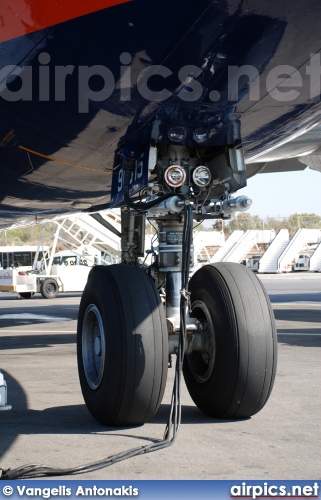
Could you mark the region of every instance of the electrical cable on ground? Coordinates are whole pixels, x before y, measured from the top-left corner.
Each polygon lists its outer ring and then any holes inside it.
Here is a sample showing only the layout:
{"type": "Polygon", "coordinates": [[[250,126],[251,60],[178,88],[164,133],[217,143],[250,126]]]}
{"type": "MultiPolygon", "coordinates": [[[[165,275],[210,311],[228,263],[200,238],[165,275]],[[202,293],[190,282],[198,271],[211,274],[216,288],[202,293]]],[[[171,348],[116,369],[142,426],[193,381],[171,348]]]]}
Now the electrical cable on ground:
{"type": "Polygon", "coordinates": [[[184,354],[184,347],[186,331],[186,317],[188,298],[187,288],[189,277],[190,254],[192,239],[192,227],[193,223],[192,210],[192,205],[185,205],[184,212],[184,224],[182,250],[181,293],[180,306],[180,325],[178,349],[175,370],[175,375],[171,403],[170,413],[165,430],[163,440],[159,441],[152,441],[149,445],[133,448],[126,452],[119,453],[105,458],[99,461],[72,468],[57,468],[40,464],[32,464],[26,465],[13,469],[5,469],[0,467],[0,480],[26,479],[44,477],[74,475],[96,471],[114,464],[129,458],[159,450],[171,446],[176,439],[181,421],[181,382],[184,354]]]}

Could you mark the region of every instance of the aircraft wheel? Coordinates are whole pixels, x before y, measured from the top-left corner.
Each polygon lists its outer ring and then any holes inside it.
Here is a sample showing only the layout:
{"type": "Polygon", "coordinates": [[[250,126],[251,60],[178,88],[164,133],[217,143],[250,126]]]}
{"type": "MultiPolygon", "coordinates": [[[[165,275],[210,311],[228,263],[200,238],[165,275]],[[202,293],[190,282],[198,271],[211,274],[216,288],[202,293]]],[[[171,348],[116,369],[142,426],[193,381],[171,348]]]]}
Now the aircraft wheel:
{"type": "Polygon", "coordinates": [[[47,299],[52,299],[57,297],[59,290],[58,283],[53,279],[48,278],[41,281],[40,290],[40,292],[43,297],[47,299]]]}
{"type": "Polygon", "coordinates": [[[33,298],[34,294],[34,292],[19,292],[19,294],[22,298],[26,299],[30,299],[33,298]]]}
{"type": "Polygon", "coordinates": [[[106,425],[116,426],[137,425],[142,424],[151,419],[158,409],[162,399],[166,383],[168,360],[168,346],[167,329],[164,308],[155,285],[143,270],[137,267],[121,264],[105,266],[95,266],[90,273],[81,300],[78,319],[77,338],[77,352],[80,383],[85,402],[90,412],[97,420],[106,425]]]}
{"type": "Polygon", "coordinates": [[[253,272],[240,264],[230,263],[217,263],[200,268],[192,277],[188,286],[191,293],[192,315],[201,321],[207,338],[205,352],[194,352],[185,356],[183,370],[187,388],[194,402],[203,412],[212,417],[227,419],[247,418],[260,411],[269,398],[274,382],[277,359],[277,344],[274,317],[269,299],[260,281],[253,272]]]}

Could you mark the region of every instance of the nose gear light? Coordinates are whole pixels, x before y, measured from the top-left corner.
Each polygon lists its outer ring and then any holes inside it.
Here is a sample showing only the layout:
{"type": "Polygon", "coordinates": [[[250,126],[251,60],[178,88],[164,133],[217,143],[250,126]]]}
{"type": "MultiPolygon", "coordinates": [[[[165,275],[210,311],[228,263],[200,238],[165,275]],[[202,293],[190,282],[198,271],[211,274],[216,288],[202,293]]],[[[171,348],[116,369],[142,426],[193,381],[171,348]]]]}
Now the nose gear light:
{"type": "Polygon", "coordinates": [[[196,128],[193,133],[193,137],[194,141],[200,144],[204,143],[209,137],[209,136],[208,132],[204,129],[200,128],[196,128]]]}
{"type": "Polygon", "coordinates": [[[169,186],[174,187],[179,187],[184,184],[186,177],[186,175],[185,170],[181,167],[177,165],[173,165],[169,167],[168,167],[165,172],[165,181],[169,186]]]}
{"type": "Polygon", "coordinates": [[[168,131],[168,135],[169,139],[175,142],[180,142],[184,140],[186,136],[186,132],[185,128],[180,126],[177,126],[172,128],[168,131]]]}
{"type": "Polygon", "coordinates": [[[205,187],[209,185],[211,181],[211,174],[209,168],[205,166],[199,166],[194,170],[193,175],[193,180],[195,184],[199,187],[205,187]]]}

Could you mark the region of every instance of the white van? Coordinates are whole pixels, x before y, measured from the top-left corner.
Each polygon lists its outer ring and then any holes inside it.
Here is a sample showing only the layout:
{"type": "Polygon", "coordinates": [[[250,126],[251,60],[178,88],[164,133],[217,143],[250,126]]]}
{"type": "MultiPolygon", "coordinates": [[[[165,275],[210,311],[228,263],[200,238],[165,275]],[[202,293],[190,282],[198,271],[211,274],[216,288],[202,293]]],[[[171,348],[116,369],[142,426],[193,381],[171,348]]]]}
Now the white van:
{"type": "Polygon", "coordinates": [[[308,256],[309,255],[301,254],[294,260],[293,265],[292,267],[293,271],[308,271],[310,267],[310,257],[308,256]]]}

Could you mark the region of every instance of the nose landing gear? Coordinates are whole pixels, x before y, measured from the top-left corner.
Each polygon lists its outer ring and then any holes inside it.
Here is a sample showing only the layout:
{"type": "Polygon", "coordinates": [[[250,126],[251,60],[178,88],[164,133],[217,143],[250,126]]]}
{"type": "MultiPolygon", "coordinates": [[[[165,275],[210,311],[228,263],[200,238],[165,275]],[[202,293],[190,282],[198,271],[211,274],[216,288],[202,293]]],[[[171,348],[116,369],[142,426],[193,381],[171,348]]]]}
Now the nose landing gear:
{"type": "MultiPolygon", "coordinates": [[[[235,210],[246,210],[250,204],[246,197],[232,199],[230,193],[243,186],[245,181],[244,164],[232,164],[233,153],[217,155],[216,151],[185,149],[180,145],[165,148],[161,147],[150,154],[148,168],[148,186],[136,202],[129,198],[129,185],[134,166],[139,160],[124,158],[123,173],[118,174],[124,189],[122,216],[122,264],[94,267],[90,274],[80,305],[77,343],[80,384],[87,407],[94,417],[104,424],[116,426],[143,424],[152,418],[161,403],[166,382],[169,356],[177,353],[176,374],[179,381],[182,369],[188,390],[195,404],[210,417],[225,419],[250,417],[262,409],[270,395],[275,377],[277,353],[276,333],[272,309],[265,290],[256,276],[242,265],[233,263],[217,263],[200,268],[189,278],[193,265],[192,220],[229,218],[235,210]],[[138,261],[143,254],[145,217],[157,225],[158,246],[151,248],[152,262],[147,265],[138,261]]],[[[179,424],[179,417],[176,421],[175,430],[179,424]]],[[[180,410],[171,413],[180,415],[180,410]]]]}

